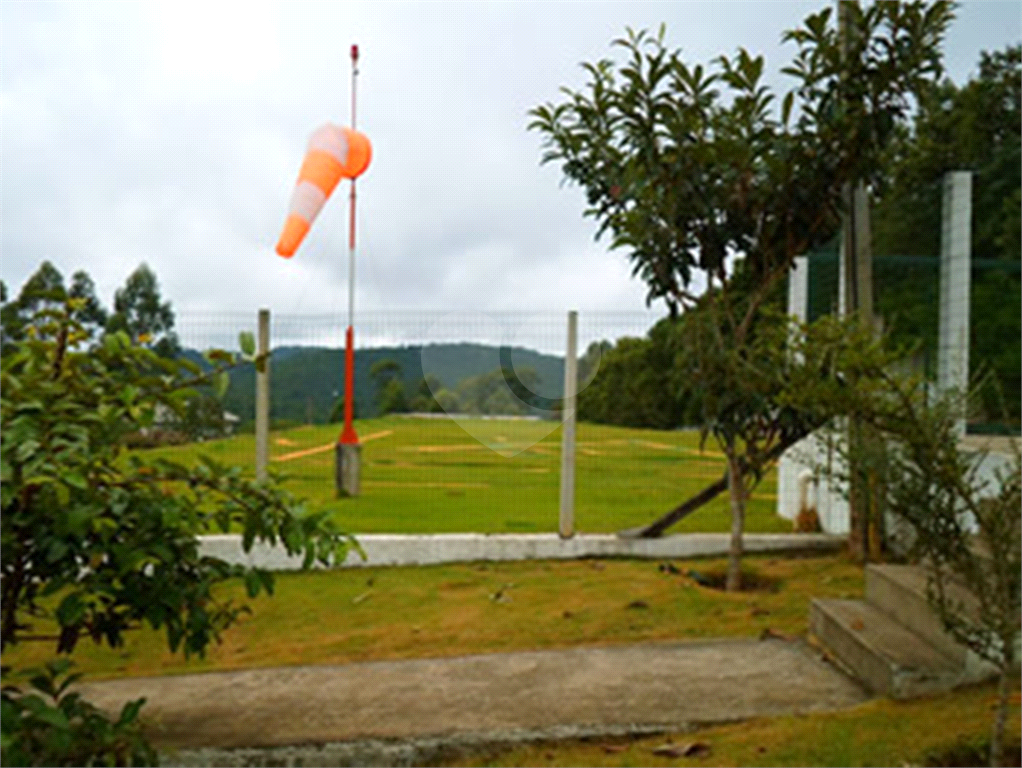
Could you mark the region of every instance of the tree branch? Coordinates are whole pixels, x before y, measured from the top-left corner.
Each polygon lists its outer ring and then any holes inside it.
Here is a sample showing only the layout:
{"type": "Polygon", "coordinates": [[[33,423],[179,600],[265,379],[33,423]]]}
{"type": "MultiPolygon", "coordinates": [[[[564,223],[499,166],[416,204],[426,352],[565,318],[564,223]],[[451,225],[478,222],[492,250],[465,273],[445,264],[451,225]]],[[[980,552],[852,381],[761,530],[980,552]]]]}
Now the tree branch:
{"type": "MultiPolygon", "coordinates": [[[[728,473],[726,470],[722,477],[648,525],[618,531],[617,536],[624,539],[659,538],[666,530],[714,499],[728,487],[728,473]]],[[[777,459],[790,447],[813,431],[807,428],[799,430],[772,448],[766,455],[764,466],[777,459]]],[[[743,475],[749,468],[748,463],[742,460],[743,475]]]]}

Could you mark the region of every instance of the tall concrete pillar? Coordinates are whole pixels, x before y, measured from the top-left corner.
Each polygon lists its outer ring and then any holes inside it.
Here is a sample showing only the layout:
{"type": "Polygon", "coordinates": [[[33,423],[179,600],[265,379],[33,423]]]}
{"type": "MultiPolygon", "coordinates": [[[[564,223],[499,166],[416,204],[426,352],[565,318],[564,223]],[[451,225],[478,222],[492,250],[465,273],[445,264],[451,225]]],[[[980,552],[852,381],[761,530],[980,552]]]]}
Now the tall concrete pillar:
{"type": "Polygon", "coordinates": [[[574,535],[574,512],[576,416],[577,368],[577,311],[570,311],[568,315],[563,402],[559,522],[559,533],[562,538],[569,538],[574,535]]]}
{"type": "Polygon", "coordinates": [[[808,315],[809,259],[803,256],[794,258],[794,269],[789,273],[788,296],[788,314],[803,322],[807,322],[808,315]]]}
{"type": "MultiPolygon", "coordinates": [[[[954,171],[945,175],[943,190],[940,271],[938,377],[938,387],[945,392],[957,392],[963,395],[968,391],[969,375],[969,318],[970,314],[971,208],[972,174],[967,171],[954,171]]],[[[965,403],[963,397],[958,429],[960,435],[965,435],[966,423],[965,403]]]]}
{"type": "Polygon", "coordinates": [[[267,479],[269,445],[269,361],[270,311],[264,308],[258,311],[257,354],[264,363],[256,369],[256,402],[255,425],[256,449],[256,477],[261,483],[267,479]]]}

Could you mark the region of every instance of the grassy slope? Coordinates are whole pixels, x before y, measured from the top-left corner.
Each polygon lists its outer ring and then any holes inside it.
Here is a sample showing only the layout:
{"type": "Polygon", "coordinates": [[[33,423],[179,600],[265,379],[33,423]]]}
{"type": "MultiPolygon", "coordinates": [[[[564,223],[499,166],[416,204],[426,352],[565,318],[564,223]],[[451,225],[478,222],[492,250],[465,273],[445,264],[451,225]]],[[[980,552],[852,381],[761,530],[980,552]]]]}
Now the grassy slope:
{"type": "MultiPolygon", "coordinates": [[[[449,420],[415,420],[392,417],[359,422],[355,425],[363,442],[363,493],[358,499],[334,499],[332,450],[270,465],[290,476],[286,487],[310,500],[314,508],[336,508],[340,524],[354,533],[525,532],[552,531],[557,527],[561,429],[552,422],[473,421],[469,431],[449,420]],[[511,447],[525,448],[515,456],[505,456],[511,447]]],[[[576,526],[582,532],[609,532],[651,521],[719,477],[724,463],[710,444],[701,452],[694,432],[667,432],[583,424],[578,427],[576,494],[576,526]]],[[[198,452],[251,468],[255,443],[250,435],[230,439],[151,452],[190,462],[198,452]]],[[[781,532],[790,530],[790,523],[776,516],[776,473],[771,470],[750,499],[746,528],[750,532],[781,532]]],[[[271,435],[271,457],[329,444],[337,439],[338,426],[303,427],[271,435]]],[[[724,532],[730,527],[725,494],[674,528],[676,532],[724,532]]]]}

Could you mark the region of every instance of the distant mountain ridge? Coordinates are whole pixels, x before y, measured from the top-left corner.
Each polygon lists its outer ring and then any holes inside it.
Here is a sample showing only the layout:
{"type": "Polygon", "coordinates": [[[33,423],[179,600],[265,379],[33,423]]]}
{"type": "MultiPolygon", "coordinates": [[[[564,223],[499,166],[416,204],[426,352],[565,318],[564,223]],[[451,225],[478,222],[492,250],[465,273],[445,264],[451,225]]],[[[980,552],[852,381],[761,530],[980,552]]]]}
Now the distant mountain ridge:
{"type": "MultiPolygon", "coordinates": [[[[446,389],[454,389],[467,378],[489,373],[500,367],[500,350],[497,346],[469,343],[446,343],[425,346],[417,345],[355,349],[355,406],[357,418],[377,416],[376,386],[369,372],[376,362],[390,358],[399,364],[407,393],[412,394],[424,376],[422,360],[426,361],[426,373],[437,377],[446,389]]],[[[273,349],[270,367],[270,419],[304,423],[326,423],[335,401],[343,392],[343,350],[338,348],[287,346],[273,349]]],[[[556,399],[563,395],[563,358],[520,347],[510,347],[511,359],[516,370],[533,369],[538,377],[538,394],[556,399]]],[[[254,420],[255,372],[251,363],[232,370],[229,387],[224,398],[225,409],[239,416],[244,424],[254,420]]],[[[188,350],[186,356],[195,357],[198,353],[188,350]]]]}

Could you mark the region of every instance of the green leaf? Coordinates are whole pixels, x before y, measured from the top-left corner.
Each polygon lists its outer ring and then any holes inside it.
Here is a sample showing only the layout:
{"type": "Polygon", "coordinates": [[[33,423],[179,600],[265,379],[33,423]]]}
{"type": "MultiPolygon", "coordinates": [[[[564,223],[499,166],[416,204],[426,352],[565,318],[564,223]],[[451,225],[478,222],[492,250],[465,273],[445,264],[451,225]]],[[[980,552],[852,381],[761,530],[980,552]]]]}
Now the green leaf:
{"type": "Polygon", "coordinates": [[[793,105],[794,92],[789,91],[785,96],[782,102],[782,111],[781,113],[782,123],[786,126],[789,122],[791,110],[793,105]]]}
{"type": "Polygon", "coordinates": [[[15,456],[18,461],[25,461],[31,457],[40,447],[39,441],[29,439],[19,445],[15,452],[15,456]]]}
{"type": "Polygon", "coordinates": [[[258,373],[265,373],[268,368],[270,356],[270,352],[266,352],[255,357],[254,362],[255,367],[258,373]]]}
{"type": "Polygon", "coordinates": [[[258,573],[252,569],[246,572],[244,580],[247,594],[250,598],[254,598],[259,594],[261,583],[258,573]]]}
{"type": "Polygon", "coordinates": [[[70,725],[64,712],[58,708],[49,706],[39,697],[33,694],[20,698],[21,704],[37,719],[45,723],[61,730],[70,730],[70,725]]]}
{"type": "Polygon", "coordinates": [[[260,569],[256,571],[258,575],[263,588],[267,594],[272,596],[274,593],[274,574],[270,571],[260,569]]]}
{"type": "Polygon", "coordinates": [[[213,385],[217,395],[220,399],[224,397],[229,387],[230,381],[229,374],[226,372],[218,372],[213,378],[213,385]]]}
{"type": "Polygon", "coordinates": [[[116,726],[123,727],[129,725],[137,720],[141,708],[148,700],[144,697],[139,699],[127,702],[123,707],[118,721],[116,726]]]}
{"type": "Polygon", "coordinates": [[[239,347],[244,354],[248,356],[252,356],[255,354],[256,346],[254,334],[249,331],[243,331],[239,333],[239,347]]]}

